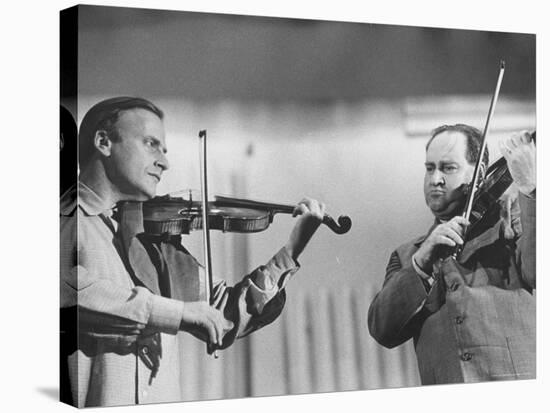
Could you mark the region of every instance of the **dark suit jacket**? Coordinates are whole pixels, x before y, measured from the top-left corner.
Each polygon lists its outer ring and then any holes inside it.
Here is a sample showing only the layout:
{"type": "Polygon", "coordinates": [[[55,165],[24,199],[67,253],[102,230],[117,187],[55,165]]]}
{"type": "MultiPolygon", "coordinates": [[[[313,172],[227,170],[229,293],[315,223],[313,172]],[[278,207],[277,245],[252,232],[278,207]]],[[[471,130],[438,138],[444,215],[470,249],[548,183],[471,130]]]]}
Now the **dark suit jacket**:
{"type": "Polygon", "coordinates": [[[535,200],[519,194],[519,219],[512,219],[515,236],[508,236],[511,222],[500,219],[466,244],[458,260],[449,259],[438,262],[433,268],[434,284],[429,288],[412,266],[412,257],[427,236],[422,236],[397,248],[391,255],[382,289],[370,305],[368,317],[370,334],[382,345],[392,348],[413,337],[422,384],[473,382],[491,380],[535,378],[535,324],[535,241],[535,200]]]}

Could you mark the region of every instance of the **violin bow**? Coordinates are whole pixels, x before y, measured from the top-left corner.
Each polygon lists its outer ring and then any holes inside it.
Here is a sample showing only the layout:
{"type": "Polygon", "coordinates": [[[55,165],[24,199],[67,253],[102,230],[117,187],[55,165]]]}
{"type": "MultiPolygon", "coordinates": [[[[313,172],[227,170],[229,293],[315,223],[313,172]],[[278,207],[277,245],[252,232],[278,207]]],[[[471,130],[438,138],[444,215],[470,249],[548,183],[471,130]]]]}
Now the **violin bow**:
{"type": "MultiPolygon", "coordinates": [[[[213,282],[210,239],[209,225],[208,196],[207,169],[207,146],[206,139],[207,135],[206,130],[201,130],[199,133],[199,139],[203,145],[200,145],[201,175],[202,218],[203,238],[203,245],[205,258],[204,262],[206,277],[206,298],[209,304],[212,305],[213,299],[213,282]]],[[[207,353],[212,354],[214,358],[218,358],[217,351],[213,349],[214,346],[207,343],[207,353]]]]}
{"type": "MultiPolygon", "coordinates": [[[[476,192],[478,188],[478,184],[480,181],[481,168],[483,161],[483,157],[487,144],[487,138],[490,122],[495,110],[496,102],[498,98],[503,77],[505,68],[505,64],[504,60],[501,60],[499,66],[499,72],[496,87],[490,103],[490,107],[485,124],[482,136],[482,143],[478,157],[476,161],[474,172],[469,188],[466,205],[463,213],[463,217],[470,221],[470,217],[476,192]]],[[[457,248],[453,254],[454,259],[460,251],[457,248]]]]}
{"type": "Polygon", "coordinates": [[[505,63],[502,59],[500,63],[499,73],[495,90],[491,102],[482,137],[482,144],[477,161],[475,166],[474,173],[470,187],[465,210],[463,216],[469,220],[473,204],[474,196],[478,186],[477,184],[480,180],[481,167],[483,160],[483,155],[486,147],[488,130],[489,130],[489,125],[494,112],[500,89],[505,68],[505,63]]]}

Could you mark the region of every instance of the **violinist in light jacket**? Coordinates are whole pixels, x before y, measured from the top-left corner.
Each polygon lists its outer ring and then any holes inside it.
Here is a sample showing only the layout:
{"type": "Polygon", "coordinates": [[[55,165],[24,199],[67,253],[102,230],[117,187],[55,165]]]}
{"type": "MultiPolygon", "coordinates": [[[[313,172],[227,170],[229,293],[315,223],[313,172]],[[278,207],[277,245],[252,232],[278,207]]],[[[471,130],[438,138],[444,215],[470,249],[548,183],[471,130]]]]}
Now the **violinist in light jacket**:
{"type": "Polygon", "coordinates": [[[79,128],[79,180],[61,198],[61,384],[61,400],[79,407],[121,405],[181,401],[185,392],[180,372],[185,368],[184,359],[180,353],[182,335],[190,334],[207,343],[213,350],[227,348],[238,338],[272,322],[282,311],[285,301],[285,285],[299,267],[297,259],[320,224],[324,214],[324,205],[312,199],[305,199],[296,206],[295,214],[300,215],[286,243],[266,264],[259,267],[232,287],[221,280],[215,281],[212,306],[206,300],[204,268],[183,247],[178,236],[167,239],[150,239],[143,232],[142,215],[113,215],[113,208],[121,201],[145,201],[155,196],[157,185],[169,167],[162,111],[148,100],[132,97],[116,97],[99,102],[86,113],[79,128]]]}

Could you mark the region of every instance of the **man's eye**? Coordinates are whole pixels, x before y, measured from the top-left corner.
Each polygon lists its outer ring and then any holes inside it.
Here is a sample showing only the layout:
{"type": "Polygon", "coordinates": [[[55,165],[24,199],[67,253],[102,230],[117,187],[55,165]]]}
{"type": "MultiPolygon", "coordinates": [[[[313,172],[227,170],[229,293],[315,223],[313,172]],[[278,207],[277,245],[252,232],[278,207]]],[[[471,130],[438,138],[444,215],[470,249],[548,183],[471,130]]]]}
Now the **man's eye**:
{"type": "Polygon", "coordinates": [[[145,145],[149,148],[152,149],[156,149],[157,144],[156,143],[156,142],[150,139],[148,139],[145,141],[145,145]]]}
{"type": "Polygon", "coordinates": [[[434,168],[433,166],[426,166],[426,172],[433,172],[434,168]]]}
{"type": "Polygon", "coordinates": [[[444,168],[444,172],[447,173],[452,173],[456,171],[457,169],[457,167],[453,165],[448,165],[450,166],[445,166],[444,168]]]}

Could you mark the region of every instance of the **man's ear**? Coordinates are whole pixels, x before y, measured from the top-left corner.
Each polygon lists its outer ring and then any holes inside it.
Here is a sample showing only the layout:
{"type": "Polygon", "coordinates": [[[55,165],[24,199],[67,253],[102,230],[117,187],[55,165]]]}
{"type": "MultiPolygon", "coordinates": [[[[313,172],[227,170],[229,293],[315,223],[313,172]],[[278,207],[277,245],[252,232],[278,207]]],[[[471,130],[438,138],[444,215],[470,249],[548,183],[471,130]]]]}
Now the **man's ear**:
{"type": "Polygon", "coordinates": [[[485,176],[487,173],[487,165],[485,162],[481,162],[481,165],[479,165],[479,180],[481,181],[480,184],[485,180],[485,176]]]}
{"type": "Polygon", "coordinates": [[[112,146],[112,142],[105,130],[97,130],[94,137],[94,145],[97,150],[104,156],[109,157],[111,154],[112,146]]]}
{"type": "Polygon", "coordinates": [[[475,184],[479,187],[483,182],[484,181],[487,169],[487,164],[486,166],[485,162],[481,162],[480,165],[480,169],[478,178],[478,182],[475,184]]]}
{"type": "Polygon", "coordinates": [[[481,179],[485,179],[486,173],[488,168],[485,162],[481,162],[480,167],[480,175],[481,179]]]}

